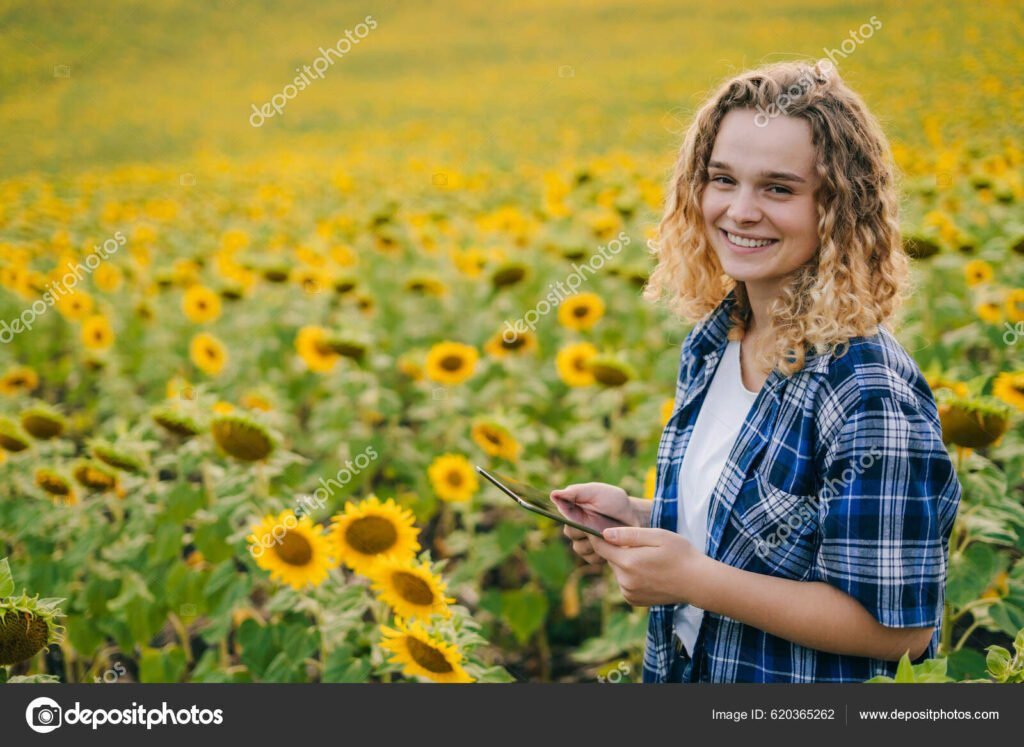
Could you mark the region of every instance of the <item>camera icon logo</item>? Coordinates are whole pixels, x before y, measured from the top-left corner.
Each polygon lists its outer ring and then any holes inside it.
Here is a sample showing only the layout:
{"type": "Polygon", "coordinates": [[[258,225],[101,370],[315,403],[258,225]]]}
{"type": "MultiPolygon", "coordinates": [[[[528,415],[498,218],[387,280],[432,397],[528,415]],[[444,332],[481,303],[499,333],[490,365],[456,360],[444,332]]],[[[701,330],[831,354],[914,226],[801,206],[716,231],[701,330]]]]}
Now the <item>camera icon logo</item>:
{"type": "Polygon", "coordinates": [[[56,701],[47,697],[40,697],[31,701],[26,709],[26,720],[30,728],[37,733],[49,733],[62,726],[62,708],[56,701]]]}

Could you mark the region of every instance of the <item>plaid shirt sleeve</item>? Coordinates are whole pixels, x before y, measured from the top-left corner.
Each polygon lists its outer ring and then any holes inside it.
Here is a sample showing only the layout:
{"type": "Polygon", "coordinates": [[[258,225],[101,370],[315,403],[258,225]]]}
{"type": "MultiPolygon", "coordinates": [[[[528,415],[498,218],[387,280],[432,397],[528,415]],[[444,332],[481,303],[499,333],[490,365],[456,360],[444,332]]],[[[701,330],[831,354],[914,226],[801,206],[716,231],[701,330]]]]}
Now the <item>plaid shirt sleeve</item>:
{"type": "Polygon", "coordinates": [[[836,587],[859,601],[881,624],[891,627],[929,627],[941,624],[948,541],[960,493],[960,485],[943,444],[937,414],[896,395],[858,395],[843,422],[836,425],[837,434],[826,442],[820,493],[820,547],[813,576],[836,587]]]}

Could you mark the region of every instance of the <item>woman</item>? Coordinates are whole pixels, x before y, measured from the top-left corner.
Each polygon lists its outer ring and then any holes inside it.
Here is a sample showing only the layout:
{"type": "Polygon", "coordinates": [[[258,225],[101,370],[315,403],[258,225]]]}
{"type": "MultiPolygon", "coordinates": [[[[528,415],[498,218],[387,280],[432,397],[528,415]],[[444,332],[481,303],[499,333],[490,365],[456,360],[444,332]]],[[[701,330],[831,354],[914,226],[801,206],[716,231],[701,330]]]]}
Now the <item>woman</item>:
{"type": "Polygon", "coordinates": [[[632,528],[610,529],[599,539],[566,527],[575,551],[591,563],[609,562],[627,603],[651,608],[644,662],[644,681],[845,682],[893,673],[904,652],[913,660],[936,655],[942,614],[948,542],[962,489],[943,443],[934,399],[918,367],[887,328],[907,287],[907,262],[899,236],[896,193],[886,138],[862,101],[823,60],[814,66],[786,62],[748,72],[727,81],[698,112],[679,153],[660,229],[659,259],[644,296],[650,300],[667,297],[673,310],[698,323],[683,342],[675,406],[659,443],[655,501],[633,498],[617,487],[600,483],[576,484],[551,494],[580,508],[616,517],[632,528]]]}

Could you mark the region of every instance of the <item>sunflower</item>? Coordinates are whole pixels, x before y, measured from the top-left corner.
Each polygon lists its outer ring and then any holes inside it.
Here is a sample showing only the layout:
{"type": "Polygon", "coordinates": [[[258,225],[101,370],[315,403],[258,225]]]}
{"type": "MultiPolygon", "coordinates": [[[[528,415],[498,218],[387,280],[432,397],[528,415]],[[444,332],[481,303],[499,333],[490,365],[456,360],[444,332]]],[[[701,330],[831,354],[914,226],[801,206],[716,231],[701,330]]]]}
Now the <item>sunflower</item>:
{"type": "Polygon", "coordinates": [[[505,458],[509,461],[515,461],[518,457],[521,447],[508,429],[495,421],[487,419],[477,419],[471,427],[471,436],[475,443],[488,455],[505,458]]]}
{"type": "Polygon", "coordinates": [[[1008,429],[1011,412],[1009,406],[991,398],[982,397],[966,398],[940,392],[938,398],[938,409],[944,442],[971,449],[987,447],[997,442],[1008,429]]]}
{"type": "Polygon", "coordinates": [[[312,295],[325,291],[330,287],[330,277],[324,270],[313,267],[300,267],[293,270],[291,276],[291,280],[301,289],[305,292],[312,295]]]}
{"type": "Polygon", "coordinates": [[[439,614],[446,619],[452,615],[448,605],[455,602],[454,598],[445,597],[445,584],[441,578],[433,573],[427,562],[417,564],[415,560],[410,559],[400,560],[386,557],[380,559],[369,574],[373,588],[381,599],[393,609],[396,615],[406,618],[413,617],[428,618],[433,614],[439,614]]]}
{"type": "Polygon", "coordinates": [[[201,333],[194,336],[190,344],[190,357],[193,363],[201,370],[209,375],[217,376],[223,369],[228,362],[228,353],[226,348],[220,340],[211,334],[207,333],[201,333]]]}
{"type": "Polygon", "coordinates": [[[345,272],[336,274],[332,281],[332,285],[333,289],[338,295],[343,296],[352,292],[358,287],[359,281],[357,276],[351,273],[345,272]]]}
{"type": "Polygon", "coordinates": [[[975,308],[975,312],[980,319],[985,322],[991,324],[999,324],[1002,320],[1002,308],[999,304],[992,301],[984,301],[977,304],[975,308]]]}
{"type": "Polygon", "coordinates": [[[145,472],[145,465],[141,458],[130,452],[112,445],[104,441],[96,441],[91,446],[91,451],[94,457],[106,464],[116,469],[135,474],[141,474],[145,472]]]}
{"type": "Polygon", "coordinates": [[[239,401],[240,405],[246,409],[264,411],[269,411],[273,409],[273,405],[269,397],[257,391],[248,391],[242,395],[239,401]]]}
{"type": "Polygon", "coordinates": [[[444,341],[433,346],[427,355],[426,364],[426,376],[433,381],[443,384],[459,384],[472,376],[479,358],[479,353],[473,346],[451,341],[444,341]]]}
{"type": "Polygon", "coordinates": [[[51,406],[44,403],[38,403],[20,413],[21,424],[32,437],[39,440],[48,440],[60,436],[67,427],[67,422],[63,415],[51,406]]]}
{"type": "Polygon", "coordinates": [[[624,385],[637,376],[635,370],[628,364],[613,356],[607,355],[597,355],[589,361],[589,367],[597,382],[607,387],[616,387],[624,385]]]}
{"type": "Polygon", "coordinates": [[[589,362],[598,355],[598,350],[592,343],[582,342],[569,345],[561,349],[556,356],[556,366],[559,376],[563,382],[572,387],[584,387],[593,385],[596,381],[589,367],[589,362]]]}
{"type": "Polygon", "coordinates": [[[512,355],[524,355],[536,351],[538,346],[537,341],[537,335],[527,330],[519,332],[511,328],[495,333],[484,345],[484,350],[495,357],[502,358],[512,355]]]}
{"type": "Polygon", "coordinates": [[[365,335],[354,332],[328,334],[322,344],[331,352],[358,362],[363,360],[371,345],[370,339],[365,335]]]}
{"type": "Polygon", "coordinates": [[[431,636],[418,620],[413,620],[408,626],[401,618],[395,617],[396,630],[384,625],[380,626],[383,637],[380,647],[394,655],[388,661],[403,665],[403,675],[410,677],[425,677],[435,682],[446,683],[466,683],[474,681],[462,666],[463,658],[456,645],[448,643],[438,637],[431,636]]]}
{"type": "Polygon", "coordinates": [[[1010,321],[1015,323],[1024,321],[1024,289],[1019,288],[1009,291],[1005,301],[1005,308],[1006,314],[1010,321]]]}
{"type": "Polygon", "coordinates": [[[946,378],[941,375],[936,374],[934,375],[925,375],[926,381],[934,394],[942,390],[947,390],[959,397],[965,397],[969,396],[969,389],[965,383],[951,380],[946,378]]]}
{"type": "Polygon", "coordinates": [[[191,322],[201,324],[215,321],[221,315],[221,300],[219,294],[204,286],[196,284],[187,288],[182,298],[182,311],[191,322]]]}
{"type": "Polygon", "coordinates": [[[399,371],[404,375],[414,381],[418,381],[422,379],[424,375],[424,357],[420,351],[403,353],[398,359],[396,364],[399,371]]]}
{"type": "Polygon", "coordinates": [[[470,500],[477,491],[479,486],[476,474],[467,458],[458,454],[445,454],[436,458],[428,468],[428,476],[435,492],[441,499],[447,501],[458,502],[470,500]]]}
{"type": "Polygon", "coordinates": [[[1009,595],[1009,574],[1005,571],[1001,571],[996,576],[992,583],[981,595],[981,599],[999,599],[1009,595]]]}
{"type": "Polygon", "coordinates": [[[431,274],[417,274],[407,279],[404,284],[404,289],[412,293],[425,296],[442,297],[447,293],[447,287],[442,280],[431,274]]]}
{"type": "Polygon", "coordinates": [[[649,467],[645,476],[643,497],[646,499],[653,499],[655,494],[656,485],[657,471],[655,467],[649,467]]]}
{"type": "Polygon", "coordinates": [[[93,306],[93,300],[89,293],[83,290],[77,290],[61,298],[56,302],[56,306],[59,312],[67,319],[73,321],[80,321],[86,317],[91,313],[93,306]]]}
{"type": "Polygon", "coordinates": [[[276,516],[269,514],[255,527],[247,539],[250,544],[250,549],[259,567],[270,572],[271,578],[299,590],[309,585],[318,586],[326,580],[330,570],[338,565],[331,541],[323,532],[322,528],[313,524],[309,516],[296,517],[293,511],[287,509],[276,516]]]}
{"type": "Polygon", "coordinates": [[[309,369],[317,373],[328,373],[332,371],[341,356],[328,345],[328,332],[325,328],[317,326],[305,326],[300,329],[297,335],[295,343],[297,351],[309,369]]]}
{"type": "MultiPolygon", "coordinates": [[[[64,630],[56,621],[61,612],[55,607],[62,600],[58,599],[39,600],[38,596],[30,598],[23,594],[19,597],[0,598],[0,666],[10,666],[29,660],[48,647],[61,641],[64,630]]],[[[7,564],[5,559],[0,566],[0,573],[2,575],[7,564]]],[[[6,580],[0,575],[0,582],[6,580]]]]}
{"type": "Polygon", "coordinates": [[[388,555],[397,560],[412,559],[420,548],[414,516],[408,509],[400,507],[389,497],[383,504],[374,494],[359,503],[347,502],[344,511],[333,516],[331,531],[341,560],[355,572],[366,575],[381,558],[388,555]]]}
{"type": "Polygon", "coordinates": [[[600,320],[604,313],[605,305],[603,301],[597,294],[587,292],[574,295],[567,298],[558,306],[558,320],[564,327],[574,330],[589,330],[600,320]]]}
{"type": "Polygon", "coordinates": [[[1002,372],[996,379],[993,385],[993,392],[994,396],[1006,403],[1024,412],[1024,370],[1015,372],[1002,372]]]}
{"type": "Polygon", "coordinates": [[[30,392],[39,386],[39,378],[34,369],[26,366],[16,366],[8,369],[0,379],[0,394],[7,396],[14,396],[18,394],[30,392]]]}
{"type": "Polygon", "coordinates": [[[84,487],[102,492],[118,489],[117,475],[96,461],[82,459],[77,462],[72,470],[72,475],[77,482],[84,487]]]}
{"type": "Polygon", "coordinates": [[[15,453],[27,450],[31,445],[31,441],[29,435],[17,422],[10,418],[5,416],[0,416],[0,447],[10,452],[15,453]]]}
{"type": "Polygon", "coordinates": [[[452,248],[450,255],[453,263],[458,271],[467,277],[476,278],[481,275],[486,264],[487,259],[487,255],[485,251],[477,247],[471,247],[463,250],[452,248]]]}
{"type": "Polygon", "coordinates": [[[674,411],[675,402],[673,398],[666,398],[662,403],[660,410],[661,423],[664,427],[671,418],[674,411]]]}
{"type": "Polygon", "coordinates": [[[491,275],[491,283],[495,289],[499,289],[509,287],[517,284],[525,280],[529,274],[529,266],[514,260],[504,262],[494,269],[491,275]]]}
{"type": "Polygon", "coordinates": [[[250,462],[264,460],[272,453],[276,445],[274,439],[266,428],[255,420],[243,414],[228,413],[216,415],[211,422],[210,430],[215,441],[224,452],[237,459],[250,462]]]}
{"type": "Polygon", "coordinates": [[[940,248],[933,239],[918,235],[904,237],[903,246],[905,251],[912,259],[926,259],[940,252],[940,248]]]}
{"type": "Polygon", "coordinates": [[[77,496],[73,486],[63,475],[51,469],[42,467],[35,471],[34,478],[36,485],[41,488],[52,497],[60,500],[67,504],[72,505],[77,503],[77,496]]]}
{"type": "Polygon", "coordinates": [[[983,260],[974,259],[965,264],[963,269],[966,282],[969,287],[972,287],[992,281],[994,273],[991,265],[983,260]]]}
{"type": "Polygon", "coordinates": [[[84,346],[91,350],[106,350],[113,344],[115,336],[109,320],[102,314],[88,316],[83,323],[81,331],[81,339],[84,346]]]}
{"type": "Polygon", "coordinates": [[[177,375],[168,380],[165,388],[167,399],[180,399],[193,400],[195,397],[195,390],[189,381],[181,375],[177,375]]]}
{"type": "Polygon", "coordinates": [[[97,268],[93,275],[94,282],[99,289],[106,292],[113,292],[117,290],[121,287],[123,280],[123,274],[119,268],[108,263],[104,264],[97,268]]]}
{"type": "Polygon", "coordinates": [[[187,438],[197,435],[203,431],[202,425],[194,418],[172,405],[164,405],[151,410],[150,415],[155,422],[167,431],[175,435],[187,438]]]}

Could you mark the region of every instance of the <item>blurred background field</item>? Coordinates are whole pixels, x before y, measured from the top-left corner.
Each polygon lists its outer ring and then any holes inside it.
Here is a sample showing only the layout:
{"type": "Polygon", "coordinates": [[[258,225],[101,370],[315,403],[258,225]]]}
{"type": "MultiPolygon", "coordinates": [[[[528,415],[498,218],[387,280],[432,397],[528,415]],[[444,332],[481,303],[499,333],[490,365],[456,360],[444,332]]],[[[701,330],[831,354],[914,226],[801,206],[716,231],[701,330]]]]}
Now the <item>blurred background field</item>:
{"type": "Polygon", "coordinates": [[[740,2],[521,2],[494,7],[468,2],[309,3],[303,2],[2,2],[0,21],[0,322],[18,318],[99,245],[116,240],[117,251],[0,348],[0,559],[7,556],[17,591],[0,584],[0,607],[47,621],[48,653],[20,639],[33,631],[0,623],[0,660],[0,676],[153,681],[636,680],[646,615],[623,604],[609,571],[579,565],[553,526],[523,514],[476,480],[470,465],[480,463],[548,487],[597,479],[650,498],[657,441],[671,408],[684,325],[640,299],[667,179],[688,118],[721,79],[762,62],[836,54],[839,70],[883,122],[902,174],[904,226],[918,284],[898,336],[930,377],[966,493],[952,548],[944,649],[951,677],[985,677],[987,645],[1007,646],[1024,624],[1024,521],[1020,411],[1024,406],[1024,75],[1019,4],[785,2],[757,9],[740,2]],[[369,14],[377,27],[258,128],[249,116],[369,14]],[[613,240],[623,248],[530,332],[502,342],[501,332],[613,240]],[[295,516],[311,513],[259,554],[261,534],[295,516]],[[366,563],[358,542],[394,550],[393,565],[366,563]],[[874,16],[882,25],[845,56],[841,44],[874,16]],[[62,599],[56,620],[36,601],[33,595],[62,599]],[[319,488],[327,498],[308,512],[299,499],[319,488]]]}

